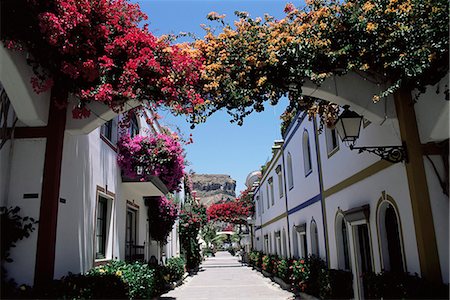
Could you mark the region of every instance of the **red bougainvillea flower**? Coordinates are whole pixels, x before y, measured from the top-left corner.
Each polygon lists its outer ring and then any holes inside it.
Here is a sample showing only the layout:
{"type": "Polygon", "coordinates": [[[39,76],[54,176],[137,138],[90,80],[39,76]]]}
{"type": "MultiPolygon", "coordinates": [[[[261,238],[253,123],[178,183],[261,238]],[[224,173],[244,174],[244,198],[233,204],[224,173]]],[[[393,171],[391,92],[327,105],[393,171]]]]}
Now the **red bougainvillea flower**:
{"type": "Polygon", "coordinates": [[[195,114],[206,103],[201,95],[200,72],[203,67],[202,58],[199,51],[193,50],[188,44],[173,45],[165,38],[158,39],[144,26],[138,25],[148,18],[140,9],[138,4],[132,4],[125,0],[17,0],[5,5],[5,13],[14,23],[2,32],[2,39],[9,48],[22,49],[31,55],[29,61],[35,72],[33,79],[33,86],[38,93],[51,87],[49,83],[56,84],[77,97],[84,108],[74,107],[73,118],[83,118],[88,116],[89,103],[93,101],[104,103],[117,111],[124,106],[125,102],[131,99],[141,101],[149,100],[154,104],[168,107],[178,114],[195,114]],[[54,82],[47,80],[53,78],[54,82]]]}

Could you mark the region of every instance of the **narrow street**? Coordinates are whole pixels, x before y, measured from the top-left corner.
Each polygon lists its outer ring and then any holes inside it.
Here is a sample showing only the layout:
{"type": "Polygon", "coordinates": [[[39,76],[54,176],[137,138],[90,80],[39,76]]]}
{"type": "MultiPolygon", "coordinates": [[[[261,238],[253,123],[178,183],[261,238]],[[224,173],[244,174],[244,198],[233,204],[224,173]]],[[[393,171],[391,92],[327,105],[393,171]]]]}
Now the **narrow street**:
{"type": "Polygon", "coordinates": [[[292,293],[282,290],[277,284],[273,283],[268,278],[246,266],[242,266],[236,257],[231,256],[228,252],[217,252],[215,257],[208,258],[201,266],[201,270],[197,275],[187,278],[184,284],[173,290],[161,296],[161,299],[260,299],[295,299],[292,293]]]}

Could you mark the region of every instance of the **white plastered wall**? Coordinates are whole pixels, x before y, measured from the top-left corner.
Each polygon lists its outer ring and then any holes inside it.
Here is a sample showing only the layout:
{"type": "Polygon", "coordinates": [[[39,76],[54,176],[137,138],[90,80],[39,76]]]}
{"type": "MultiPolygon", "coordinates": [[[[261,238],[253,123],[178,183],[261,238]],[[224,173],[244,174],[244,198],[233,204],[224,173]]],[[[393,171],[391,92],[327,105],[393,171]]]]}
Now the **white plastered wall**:
{"type": "MultiPolygon", "coordinates": [[[[45,139],[28,139],[26,140],[14,140],[12,153],[10,157],[11,171],[5,178],[9,178],[9,192],[6,200],[4,204],[9,207],[19,206],[21,208],[20,213],[21,217],[28,216],[39,220],[42,175],[45,151],[45,139]],[[38,198],[26,199],[22,196],[29,194],[39,194],[38,198]]],[[[17,242],[17,247],[11,249],[11,257],[14,261],[5,265],[8,273],[8,277],[15,278],[18,283],[32,284],[34,279],[38,225],[36,225],[35,230],[29,237],[17,242]]],[[[8,146],[2,149],[2,156],[4,151],[10,150],[8,146]]]]}

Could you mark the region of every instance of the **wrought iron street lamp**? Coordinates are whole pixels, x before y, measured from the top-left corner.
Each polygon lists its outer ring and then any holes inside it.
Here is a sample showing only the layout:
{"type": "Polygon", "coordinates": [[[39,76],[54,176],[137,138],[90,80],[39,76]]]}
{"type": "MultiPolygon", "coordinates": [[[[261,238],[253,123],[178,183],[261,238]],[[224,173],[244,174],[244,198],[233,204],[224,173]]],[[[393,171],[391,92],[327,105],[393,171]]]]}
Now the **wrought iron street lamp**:
{"type": "Polygon", "coordinates": [[[356,140],[359,138],[361,125],[363,117],[359,115],[355,112],[349,110],[349,106],[345,104],[344,110],[339,117],[335,123],[335,127],[343,143],[349,146],[351,150],[358,150],[359,154],[365,151],[375,154],[383,159],[393,163],[399,163],[397,162],[407,161],[407,154],[405,145],[399,146],[385,146],[363,147],[355,147],[356,140]]]}

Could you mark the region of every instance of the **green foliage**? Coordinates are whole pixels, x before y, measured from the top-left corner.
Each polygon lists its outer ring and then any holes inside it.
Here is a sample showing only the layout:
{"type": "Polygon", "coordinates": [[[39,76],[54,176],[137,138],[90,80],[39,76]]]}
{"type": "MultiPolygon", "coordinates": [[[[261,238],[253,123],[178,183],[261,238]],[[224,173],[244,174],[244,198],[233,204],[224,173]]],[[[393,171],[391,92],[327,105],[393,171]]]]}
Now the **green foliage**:
{"type": "Polygon", "coordinates": [[[274,255],[264,255],[262,258],[262,269],[267,272],[272,274],[276,274],[277,270],[277,265],[278,257],[274,255]]]}
{"type": "MultiPolygon", "coordinates": [[[[5,298],[18,297],[24,293],[17,285],[17,283],[12,279],[7,280],[7,273],[4,264],[13,262],[10,256],[10,249],[16,247],[17,242],[25,238],[28,238],[35,229],[35,225],[37,221],[29,217],[21,217],[19,214],[21,208],[17,207],[0,207],[0,224],[1,234],[0,238],[1,264],[1,298],[5,298]]],[[[20,287],[24,290],[24,286],[20,287]]]]}
{"type": "Polygon", "coordinates": [[[170,281],[174,282],[182,279],[184,275],[185,271],[185,260],[181,257],[172,257],[167,260],[166,267],[170,276],[170,281]]]}
{"type": "Polygon", "coordinates": [[[181,211],[180,216],[180,222],[179,229],[181,246],[183,248],[186,260],[186,267],[188,270],[192,270],[196,269],[201,264],[202,258],[198,237],[200,229],[206,224],[207,218],[206,213],[206,209],[204,206],[197,203],[191,199],[188,203],[189,207],[189,211],[185,209],[181,211]]]}
{"type": "Polygon", "coordinates": [[[283,259],[278,260],[277,263],[277,272],[276,276],[286,282],[289,282],[290,274],[290,272],[289,263],[287,259],[281,258],[283,259]]]}
{"type": "Polygon", "coordinates": [[[420,278],[417,274],[411,275],[407,273],[386,272],[382,272],[377,274],[373,273],[364,274],[364,289],[366,298],[403,299],[449,299],[449,285],[437,284],[429,282],[424,279],[420,278]]]}
{"type": "Polygon", "coordinates": [[[163,276],[165,275],[163,269],[159,267],[154,268],[144,263],[137,261],[129,264],[122,261],[112,261],[106,264],[96,267],[89,271],[86,275],[88,277],[93,277],[107,275],[113,275],[119,277],[128,287],[128,294],[129,298],[150,298],[159,294],[163,289],[164,283],[163,276]]]}
{"type": "Polygon", "coordinates": [[[262,267],[262,261],[263,253],[259,251],[251,251],[249,255],[249,261],[251,265],[255,267],[260,268],[262,267]]]}
{"type": "Polygon", "coordinates": [[[27,217],[22,217],[19,215],[20,209],[18,206],[8,208],[4,207],[0,207],[1,233],[1,262],[10,262],[14,261],[10,257],[10,248],[16,247],[16,243],[20,240],[24,239],[29,237],[31,232],[35,230],[34,225],[38,223],[33,218],[27,217]]]}
{"type": "Polygon", "coordinates": [[[119,277],[113,274],[93,274],[88,276],[79,274],[70,274],[63,277],[59,280],[55,280],[48,286],[40,291],[33,290],[29,292],[29,296],[33,298],[62,299],[124,299],[129,297],[127,284],[119,277]]]}
{"type": "Polygon", "coordinates": [[[238,124],[242,124],[244,118],[254,111],[259,112],[264,110],[264,102],[269,101],[274,106],[282,96],[288,95],[292,107],[296,107],[296,102],[302,102],[299,106],[311,116],[320,115],[322,123],[333,124],[338,112],[337,107],[311,98],[301,98],[304,83],[310,81],[319,86],[327,79],[354,72],[379,86],[379,92],[371,97],[375,103],[401,88],[422,90],[428,85],[437,83],[448,71],[449,27],[449,0],[404,0],[400,1],[382,0],[312,0],[298,8],[290,3],[285,7],[286,16],[280,20],[267,15],[262,18],[250,18],[248,13],[236,12],[238,19],[233,25],[224,21],[222,16],[214,16],[209,19],[217,21],[222,28],[221,32],[207,26],[204,40],[196,41],[196,47],[204,53],[205,58],[203,78],[207,83],[204,88],[213,98],[211,112],[224,108],[238,124]]]}
{"type": "Polygon", "coordinates": [[[352,273],[349,271],[331,269],[321,273],[322,275],[320,278],[321,285],[320,292],[320,297],[323,299],[353,299],[353,286],[352,273]]]}

